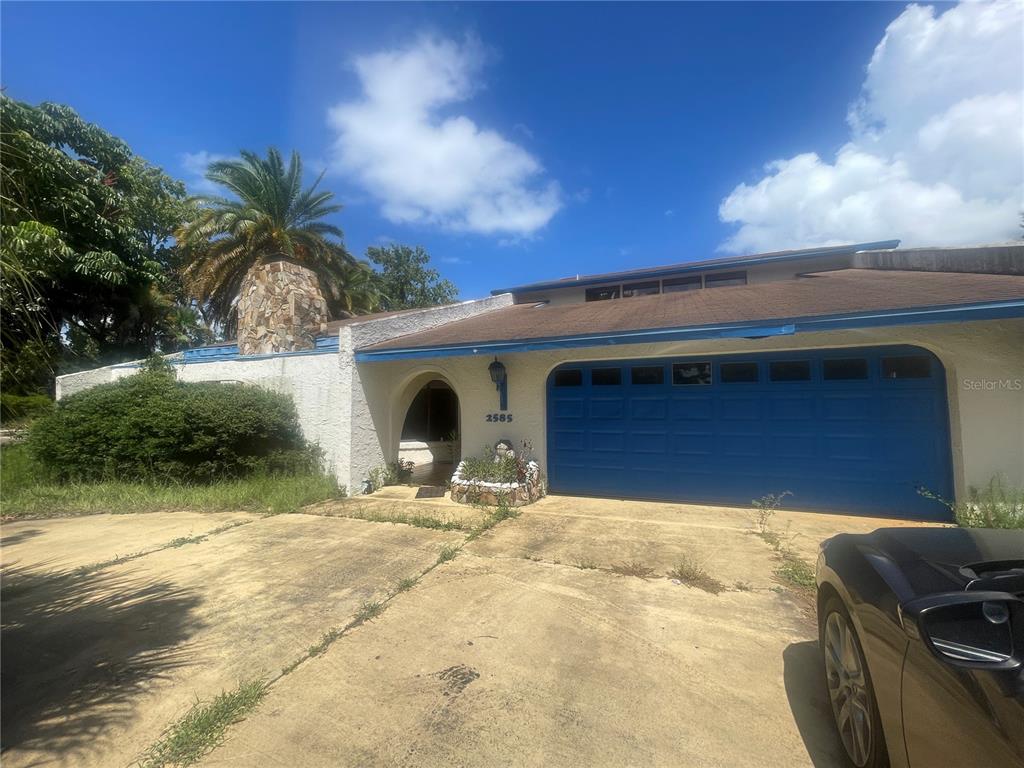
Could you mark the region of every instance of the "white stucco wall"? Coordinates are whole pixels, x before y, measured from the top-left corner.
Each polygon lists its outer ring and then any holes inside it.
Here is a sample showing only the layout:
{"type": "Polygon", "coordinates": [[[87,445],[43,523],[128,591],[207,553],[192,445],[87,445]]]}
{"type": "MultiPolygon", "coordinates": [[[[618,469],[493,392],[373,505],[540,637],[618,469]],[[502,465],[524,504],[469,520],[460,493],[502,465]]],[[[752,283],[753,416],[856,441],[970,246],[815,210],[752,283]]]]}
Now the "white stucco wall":
{"type": "MultiPolygon", "coordinates": [[[[352,323],[340,328],[338,350],[295,354],[183,363],[178,355],[169,356],[180,381],[224,381],[249,383],[290,395],[294,400],[304,436],[324,449],[326,468],[337,476],[339,482],[356,493],[369,470],[397,458],[397,443],[386,459],[376,432],[379,416],[368,411],[365,392],[380,388],[390,388],[390,382],[381,382],[371,375],[365,385],[354,363],[355,347],[387,340],[512,304],[512,296],[505,295],[352,323]]],[[[57,399],[137,372],[138,364],[121,364],[57,377],[57,399]]]]}
{"type": "MultiPolygon", "coordinates": [[[[962,497],[969,485],[982,485],[999,472],[1011,485],[1024,486],[1024,320],[910,326],[808,334],[752,340],[717,340],[612,346],[501,355],[508,373],[508,409],[512,422],[486,422],[486,414],[498,412],[498,395],[488,373],[489,355],[355,364],[354,349],[510,304],[510,295],[347,325],[340,330],[338,352],[177,365],[180,379],[187,381],[212,380],[249,382],[293,395],[306,438],[319,443],[339,481],[357,492],[368,471],[398,458],[401,430],[408,407],[420,386],[437,377],[451,385],[459,400],[462,452],[469,456],[502,438],[531,441],[542,468],[546,462],[546,380],[553,367],[570,361],[761,352],[815,348],[901,344],[918,345],[935,353],[946,368],[954,478],[957,494],[962,497]]],[[[59,378],[58,393],[63,396],[135,372],[133,367],[109,367],[59,378]]]]}

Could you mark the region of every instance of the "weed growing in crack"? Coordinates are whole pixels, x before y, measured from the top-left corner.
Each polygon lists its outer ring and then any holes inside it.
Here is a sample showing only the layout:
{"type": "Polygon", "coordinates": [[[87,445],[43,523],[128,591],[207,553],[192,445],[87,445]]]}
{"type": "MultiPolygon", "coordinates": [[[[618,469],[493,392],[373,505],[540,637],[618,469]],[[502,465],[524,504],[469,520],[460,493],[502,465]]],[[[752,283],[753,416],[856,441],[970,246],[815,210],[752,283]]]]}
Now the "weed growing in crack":
{"type": "Polygon", "coordinates": [[[790,552],[785,551],[781,553],[783,563],[774,571],[779,578],[795,586],[804,589],[813,589],[816,583],[814,567],[790,552]]]}
{"type": "Polygon", "coordinates": [[[626,563],[626,562],[611,566],[610,570],[617,575],[626,576],[630,576],[646,580],[655,574],[654,568],[650,567],[638,562],[633,561],[626,563]]]}
{"type": "Polygon", "coordinates": [[[701,566],[689,558],[684,558],[677,566],[668,572],[667,576],[689,586],[701,589],[712,594],[718,594],[725,589],[724,585],[717,579],[713,577],[701,566]]]}
{"type": "Polygon", "coordinates": [[[439,565],[452,560],[459,554],[460,547],[450,545],[446,545],[441,550],[435,563],[439,565]]]}
{"type": "Polygon", "coordinates": [[[755,519],[758,529],[756,534],[769,545],[780,559],[781,563],[775,571],[775,576],[796,590],[805,591],[815,588],[815,575],[813,566],[802,559],[792,550],[792,543],[796,536],[788,536],[788,525],[785,533],[781,534],[771,528],[771,519],[785,497],[793,494],[787,490],[780,494],[770,494],[752,502],[756,512],[755,519]]]}
{"type": "Polygon", "coordinates": [[[193,764],[220,744],[228,727],[242,719],[255,708],[268,691],[266,682],[260,679],[242,683],[232,691],[222,693],[207,703],[196,702],[186,714],[167,729],[159,740],[146,751],[138,762],[140,768],[162,768],[166,766],[187,766],[193,764]]]}
{"type": "Polygon", "coordinates": [[[395,590],[396,594],[411,590],[419,582],[419,576],[415,577],[406,577],[399,580],[396,585],[395,590]]]}
{"type": "Polygon", "coordinates": [[[378,601],[371,602],[365,601],[361,605],[359,610],[356,614],[351,626],[355,626],[371,620],[379,616],[385,610],[385,603],[378,601]]]}

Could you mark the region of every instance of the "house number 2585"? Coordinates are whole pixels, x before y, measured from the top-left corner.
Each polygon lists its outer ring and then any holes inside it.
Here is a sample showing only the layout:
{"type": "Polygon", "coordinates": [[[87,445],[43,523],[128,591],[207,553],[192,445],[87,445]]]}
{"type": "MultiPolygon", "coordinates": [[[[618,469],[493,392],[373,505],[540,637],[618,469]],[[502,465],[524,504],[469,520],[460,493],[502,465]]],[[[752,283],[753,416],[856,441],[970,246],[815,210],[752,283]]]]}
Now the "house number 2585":
{"type": "Polygon", "coordinates": [[[488,422],[503,422],[505,423],[513,421],[513,415],[508,413],[490,413],[485,415],[485,420],[488,422]]]}

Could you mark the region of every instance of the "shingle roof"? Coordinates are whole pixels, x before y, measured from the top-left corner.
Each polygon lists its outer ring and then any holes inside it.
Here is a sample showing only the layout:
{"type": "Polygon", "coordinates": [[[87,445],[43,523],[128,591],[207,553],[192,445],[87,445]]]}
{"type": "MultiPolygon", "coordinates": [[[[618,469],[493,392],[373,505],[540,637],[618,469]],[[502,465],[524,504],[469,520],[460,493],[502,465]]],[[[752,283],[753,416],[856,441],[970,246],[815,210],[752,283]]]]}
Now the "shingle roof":
{"type": "Polygon", "coordinates": [[[580,335],[749,322],[776,321],[852,313],[943,306],[953,306],[1024,299],[1024,277],[1007,275],[856,269],[814,273],[794,280],[584,303],[557,305],[517,304],[367,347],[365,351],[425,348],[450,345],[566,337],[580,335]]]}

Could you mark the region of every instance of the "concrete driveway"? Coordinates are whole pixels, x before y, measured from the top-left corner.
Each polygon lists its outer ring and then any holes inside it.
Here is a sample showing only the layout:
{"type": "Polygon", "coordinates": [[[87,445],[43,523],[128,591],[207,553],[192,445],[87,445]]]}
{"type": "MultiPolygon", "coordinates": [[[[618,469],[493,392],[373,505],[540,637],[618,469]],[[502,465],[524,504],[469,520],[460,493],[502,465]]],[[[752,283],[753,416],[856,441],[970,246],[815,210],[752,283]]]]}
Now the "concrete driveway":
{"type": "MultiPolygon", "coordinates": [[[[757,534],[751,513],[735,509],[552,497],[468,541],[465,532],[350,519],[345,514],[387,516],[389,510],[472,525],[473,517],[445,500],[413,501],[394,491],[376,498],[282,517],[146,515],[27,522],[4,525],[4,764],[9,765],[129,765],[193,704],[259,675],[275,679],[265,700],[203,762],[211,766],[496,765],[839,766],[817,665],[814,628],[805,605],[774,579],[777,556],[757,534]],[[364,603],[390,597],[381,615],[338,638],[324,653],[293,666],[326,631],[345,625],[364,603]],[[697,564],[725,587],[717,594],[670,581],[663,574],[682,560],[697,564]],[[96,527],[116,528],[134,557],[109,563],[120,551],[96,527]],[[397,580],[426,572],[414,588],[396,594],[397,580]],[[457,558],[434,567],[442,548],[462,545],[457,558]],[[651,573],[649,578],[616,574],[614,570],[651,573]]],[[[892,521],[779,512],[776,519],[797,552],[812,554],[819,538],[843,530],[870,530],[892,521]]]]}

